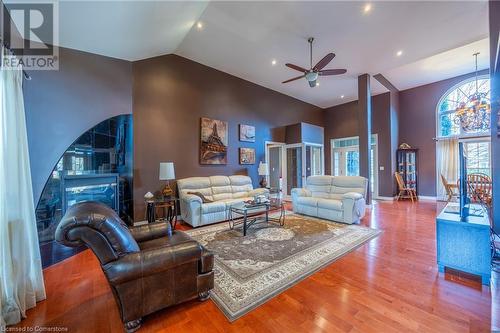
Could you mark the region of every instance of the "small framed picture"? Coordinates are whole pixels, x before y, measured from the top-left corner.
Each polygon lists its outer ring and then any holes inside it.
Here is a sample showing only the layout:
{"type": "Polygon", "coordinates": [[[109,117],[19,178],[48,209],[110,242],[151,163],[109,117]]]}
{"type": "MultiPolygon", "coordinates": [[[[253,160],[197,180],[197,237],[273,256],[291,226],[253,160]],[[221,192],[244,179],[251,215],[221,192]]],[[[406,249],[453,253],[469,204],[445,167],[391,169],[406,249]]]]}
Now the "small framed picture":
{"type": "Polygon", "coordinates": [[[247,142],[255,142],[255,127],[253,126],[241,124],[239,126],[239,137],[240,141],[247,142]]]}
{"type": "Polygon", "coordinates": [[[255,149],[253,148],[239,148],[239,160],[240,164],[245,165],[250,165],[255,164],[256,157],[255,154],[255,149]]]}

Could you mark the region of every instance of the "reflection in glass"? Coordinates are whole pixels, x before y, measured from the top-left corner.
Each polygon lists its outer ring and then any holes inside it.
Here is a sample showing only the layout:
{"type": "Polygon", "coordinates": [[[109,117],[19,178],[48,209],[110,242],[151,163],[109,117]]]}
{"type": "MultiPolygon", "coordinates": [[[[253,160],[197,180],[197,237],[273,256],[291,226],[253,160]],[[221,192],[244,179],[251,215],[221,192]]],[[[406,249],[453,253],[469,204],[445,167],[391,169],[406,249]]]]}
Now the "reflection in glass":
{"type": "Polygon", "coordinates": [[[116,211],[125,222],[131,224],[133,215],[132,188],[132,115],[121,115],[104,121],[80,136],[66,151],[60,159],[51,173],[42,193],[36,209],[37,225],[42,256],[42,260],[44,267],[61,260],[73,254],[71,250],[60,247],[54,241],[54,235],[57,225],[67,209],[75,203],[88,200],[99,201],[104,203],[116,211]]]}

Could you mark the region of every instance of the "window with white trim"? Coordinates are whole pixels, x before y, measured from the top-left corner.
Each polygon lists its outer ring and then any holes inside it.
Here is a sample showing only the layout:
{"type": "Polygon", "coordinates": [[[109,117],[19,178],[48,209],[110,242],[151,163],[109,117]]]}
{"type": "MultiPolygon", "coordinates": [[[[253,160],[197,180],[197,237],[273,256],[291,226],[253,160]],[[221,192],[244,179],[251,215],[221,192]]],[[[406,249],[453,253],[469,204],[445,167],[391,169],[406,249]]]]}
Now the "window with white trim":
{"type": "MultiPolygon", "coordinates": [[[[476,85],[475,78],[471,78],[456,85],[447,92],[441,99],[437,108],[437,133],[437,137],[460,137],[489,135],[489,131],[481,132],[465,132],[457,122],[456,110],[461,102],[466,102],[471,95],[476,92],[476,85]]],[[[490,80],[488,75],[478,77],[478,91],[481,93],[486,93],[489,101],[490,97],[490,80]]]]}

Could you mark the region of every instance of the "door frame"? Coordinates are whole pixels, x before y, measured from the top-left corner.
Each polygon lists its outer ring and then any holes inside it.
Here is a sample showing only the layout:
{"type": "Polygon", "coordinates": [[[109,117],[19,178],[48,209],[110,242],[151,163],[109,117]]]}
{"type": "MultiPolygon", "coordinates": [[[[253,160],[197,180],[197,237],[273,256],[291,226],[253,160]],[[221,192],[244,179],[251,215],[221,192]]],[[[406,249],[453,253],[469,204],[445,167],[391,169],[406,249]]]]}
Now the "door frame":
{"type": "MultiPolygon", "coordinates": [[[[282,149],[281,152],[281,172],[283,179],[286,172],[284,159],[285,155],[285,151],[284,147],[286,146],[286,143],[282,142],[272,141],[265,141],[265,162],[268,163],[268,169],[269,167],[269,148],[274,147],[279,147],[282,149]]],[[[270,184],[270,175],[267,175],[266,178],[267,183],[270,184]]],[[[283,183],[282,186],[284,186],[283,183]]]]}
{"type": "Polygon", "coordinates": [[[304,185],[305,181],[304,176],[305,178],[305,166],[306,158],[304,148],[305,147],[304,143],[296,143],[292,144],[284,144],[283,155],[283,197],[287,199],[291,199],[291,194],[287,193],[288,186],[287,177],[288,179],[287,166],[287,149],[290,148],[301,148],[302,168],[301,174],[302,180],[302,185],[304,185]]]}
{"type": "MultiPolygon", "coordinates": [[[[312,146],[321,148],[321,175],[325,175],[325,145],[317,143],[305,142],[291,144],[287,144],[282,142],[270,141],[265,141],[265,160],[267,164],[269,161],[269,148],[274,147],[282,147],[282,156],[281,154],[282,161],[281,165],[282,169],[282,192],[283,198],[288,199],[292,196],[288,195],[287,194],[287,148],[296,148],[300,147],[302,151],[302,183],[304,187],[306,179],[306,152],[305,150],[306,146],[312,146]]],[[[269,184],[269,175],[265,177],[269,184]]]]}
{"type": "MultiPolygon", "coordinates": [[[[375,174],[374,175],[374,191],[372,194],[373,198],[375,199],[379,198],[379,164],[378,133],[373,133],[372,135],[374,139],[374,143],[370,145],[370,148],[375,145],[374,154],[375,154],[374,159],[374,165],[373,169],[375,174]]],[[[339,149],[341,150],[355,147],[359,150],[359,145],[355,145],[347,147],[338,148],[334,148],[334,141],[339,140],[355,139],[359,139],[359,136],[352,136],[350,137],[334,138],[330,139],[330,157],[331,175],[335,174],[334,173],[334,149],[339,149]]]]}

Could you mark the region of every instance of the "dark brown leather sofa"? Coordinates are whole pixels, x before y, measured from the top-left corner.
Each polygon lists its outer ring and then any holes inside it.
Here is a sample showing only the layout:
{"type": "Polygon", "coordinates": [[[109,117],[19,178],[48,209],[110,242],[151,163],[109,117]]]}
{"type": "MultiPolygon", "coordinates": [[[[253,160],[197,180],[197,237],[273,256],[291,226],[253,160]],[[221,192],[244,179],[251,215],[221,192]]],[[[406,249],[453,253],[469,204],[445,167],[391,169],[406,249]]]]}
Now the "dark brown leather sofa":
{"type": "Polygon", "coordinates": [[[84,244],[90,248],[99,259],[102,269],[111,287],[127,332],[134,332],[140,327],[143,316],[172,305],[196,298],[203,300],[207,299],[214,284],[213,255],[197,242],[181,231],[171,231],[169,223],[157,222],[129,229],[114,211],[101,203],[93,202],[82,202],[73,206],[67,211],[56,230],[56,240],[66,246],[75,247],[84,244]]]}

